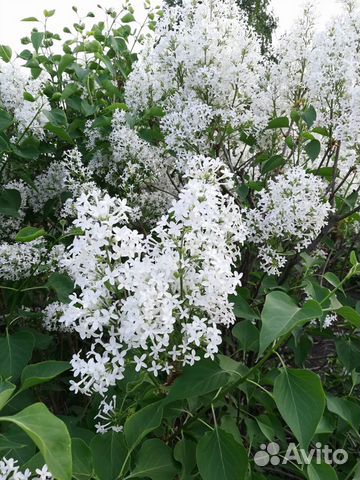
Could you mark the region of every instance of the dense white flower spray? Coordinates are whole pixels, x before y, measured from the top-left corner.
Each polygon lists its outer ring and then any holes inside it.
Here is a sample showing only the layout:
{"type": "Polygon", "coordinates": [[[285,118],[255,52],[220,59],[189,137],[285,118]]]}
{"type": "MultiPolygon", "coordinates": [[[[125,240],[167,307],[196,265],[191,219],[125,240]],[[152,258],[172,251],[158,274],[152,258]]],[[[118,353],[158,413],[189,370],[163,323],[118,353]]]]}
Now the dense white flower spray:
{"type": "Polygon", "coordinates": [[[0,104],[6,110],[13,114],[17,123],[18,131],[20,136],[26,130],[30,132],[38,138],[44,138],[44,126],[46,122],[45,111],[51,109],[48,100],[42,93],[42,91],[46,78],[42,75],[36,79],[32,79],[25,73],[26,71],[17,64],[7,63],[0,60],[0,104]],[[28,99],[24,99],[24,92],[30,95],[28,99]]]}
{"type": "Polygon", "coordinates": [[[320,178],[308,173],[300,167],[296,167],[268,182],[267,189],[261,191],[257,197],[257,208],[248,210],[246,216],[250,233],[249,240],[260,245],[259,252],[262,268],[270,274],[278,274],[286,262],[286,251],[294,249],[298,252],[303,250],[314,240],[326,223],[331,207],[325,199],[325,184],[320,178]]]}
{"type": "Polygon", "coordinates": [[[126,359],[134,362],[138,370],[145,368],[156,376],[163,371],[169,374],[178,362],[183,365],[192,364],[200,358],[199,353],[204,352],[206,357],[213,357],[221,342],[221,325],[230,326],[235,320],[228,297],[240,283],[241,276],[234,271],[234,263],[239,255],[239,245],[245,240],[245,231],[239,210],[231,196],[222,193],[222,187],[232,188],[231,174],[223,167],[221,161],[203,157],[195,157],[189,160],[186,176],[188,183],[170,209],[168,214],[160,219],[150,236],[146,238],[124,225],[131,212],[124,202],[95,190],[88,194],[82,194],[74,204],[78,215],[73,225],[84,230],[84,235],[76,238],[61,262],[74,279],[81,292],[72,296],[70,304],[64,307],[64,314],[60,321],[78,332],[82,338],[93,338],[92,346],[85,359],[78,354],[72,360],[75,376],[80,376],[80,380],[73,384],[73,389],[88,393],[95,391],[105,394],[108,388],[122,378],[126,359]]]}
{"type": "Polygon", "coordinates": [[[154,105],[162,107],[166,113],[161,122],[168,147],[178,153],[189,150],[205,154],[215,147],[221,137],[227,134],[225,129],[243,127],[252,122],[253,116],[249,107],[257,89],[257,82],[261,69],[260,43],[233,0],[225,0],[221,1],[207,0],[201,3],[193,0],[185,0],[182,7],[165,9],[164,17],[159,24],[155,36],[144,49],[126,85],[126,99],[131,110],[135,112],[145,111],[154,105]]]}

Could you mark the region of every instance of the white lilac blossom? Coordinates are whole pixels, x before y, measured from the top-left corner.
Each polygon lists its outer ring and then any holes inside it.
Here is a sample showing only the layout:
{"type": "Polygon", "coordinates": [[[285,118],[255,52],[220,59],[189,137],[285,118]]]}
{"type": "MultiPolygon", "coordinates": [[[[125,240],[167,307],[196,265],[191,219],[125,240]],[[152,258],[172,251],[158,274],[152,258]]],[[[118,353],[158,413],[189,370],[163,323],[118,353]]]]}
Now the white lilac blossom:
{"type": "Polygon", "coordinates": [[[227,128],[236,128],[247,125],[254,119],[249,106],[256,90],[261,66],[260,43],[236,4],[233,0],[207,0],[200,2],[192,0],[185,0],[182,7],[165,8],[163,17],[157,26],[155,37],[150,39],[142,52],[126,84],[126,100],[132,112],[143,112],[155,105],[162,107],[165,113],[161,123],[168,147],[176,152],[191,151],[206,153],[217,144],[217,138],[224,135],[227,128]]]}
{"type": "Polygon", "coordinates": [[[256,200],[256,208],[249,209],[246,214],[247,223],[250,232],[249,240],[259,246],[259,254],[262,268],[269,274],[278,274],[285,263],[286,259],[285,255],[287,251],[293,249],[297,252],[304,250],[317,236],[325,225],[331,209],[329,202],[325,200],[325,193],[326,185],[321,179],[299,167],[293,167],[284,173],[269,181],[267,187],[258,194],[256,200]]]}
{"type": "Polygon", "coordinates": [[[334,325],[337,321],[337,315],[335,314],[327,314],[323,322],[323,327],[325,328],[329,328],[334,325]]]}
{"type": "Polygon", "coordinates": [[[45,136],[43,127],[47,121],[44,112],[51,109],[46,96],[42,94],[42,90],[46,81],[46,76],[43,72],[36,80],[28,76],[25,69],[18,65],[13,63],[6,63],[0,60],[0,104],[6,110],[14,116],[20,136],[25,130],[41,139],[45,136]],[[25,99],[24,94],[26,91],[32,98],[31,100],[25,99]]]}
{"type": "Polygon", "coordinates": [[[59,321],[63,314],[63,305],[59,302],[53,302],[46,306],[42,312],[43,318],[42,317],[43,327],[48,331],[72,332],[72,330],[70,327],[66,327],[63,322],[59,321]]]}
{"type": "Polygon", "coordinates": [[[119,424],[117,417],[117,409],[116,405],[117,399],[115,394],[109,399],[105,398],[100,402],[98,414],[95,416],[95,420],[99,420],[95,426],[97,433],[103,434],[110,431],[119,432],[123,432],[123,426],[119,424]]]}
{"type": "MultiPolygon", "coordinates": [[[[301,108],[306,104],[307,93],[308,89],[306,83],[305,77],[308,72],[309,64],[312,54],[315,29],[315,10],[312,4],[308,3],[304,8],[303,12],[290,29],[274,42],[274,45],[267,58],[263,60],[264,66],[262,75],[258,75],[257,82],[258,89],[252,100],[252,107],[255,125],[259,127],[266,127],[269,119],[284,116],[288,116],[291,110],[301,108]]],[[[273,141],[274,131],[265,131],[261,128],[257,128],[257,135],[258,143],[264,147],[273,141]]]]}
{"type": "Polygon", "coordinates": [[[32,472],[28,469],[21,471],[18,465],[18,461],[12,458],[7,458],[3,457],[0,461],[0,480],[53,480],[53,476],[49,471],[47,465],[45,465],[41,468],[35,470],[35,472],[32,472]]]}
{"type": "Polygon", "coordinates": [[[46,249],[42,238],[25,243],[16,243],[12,244],[5,242],[0,245],[0,278],[9,281],[16,281],[30,276],[32,269],[38,265],[46,253],[46,249]]]}
{"type": "Polygon", "coordinates": [[[92,181],[91,171],[83,165],[82,156],[78,149],[76,148],[64,153],[64,158],[60,161],[53,160],[47,169],[36,177],[34,183],[34,187],[29,198],[29,205],[34,212],[41,211],[49,200],[58,199],[60,204],[65,200],[64,194],[66,193],[76,197],[84,190],[93,186],[92,181]]]}
{"type": "Polygon", "coordinates": [[[230,195],[223,193],[222,189],[233,190],[231,174],[224,168],[221,161],[199,156],[188,161],[187,182],[167,214],[160,219],[150,235],[145,238],[125,225],[130,211],[125,202],[96,190],[79,197],[75,204],[78,215],[73,225],[84,230],[84,235],[76,238],[61,263],[73,278],[80,291],[70,297],[70,303],[64,307],[64,314],[60,321],[76,330],[82,338],[93,338],[92,347],[84,356],[74,355],[72,362],[75,377],[81,378],[72,384],[72,389],[89,394],[93,391],[105,394],[108,388],[122,378],[126,360],[135,362],[137,370],[145,369],[157,376],[161,372],[170,373],[177,363],[183,365],[192,364],[200,358],[200,352],[211,358],[217,353],[221,340],[221,326],[231,326],[235,319],[228,298],[240,283],[241,275],[235,271],[235,262],[240,255],[239,247],[244,240],[246,232],[239,209],[230,195]]]}
{"type": "Polygon", "coordinates": [[[124,198],[125,196],[132,208],[132,219],[134,220],[139,210],[139,215],[148,221],[151,216],[158,218],[169,206],[176,191],[169,178],[167,171],[171,171],[171,160],[165,157],[160,148],[152,145],[139,137],[138,132],[128,124],[125,111],[115,110],[112,121],[112,129],[109,139],[111,150],[110,155],[95,154],[89,165],[95,176],[100,177],[108,183],[111,187],[115,187],[124,198]]]}

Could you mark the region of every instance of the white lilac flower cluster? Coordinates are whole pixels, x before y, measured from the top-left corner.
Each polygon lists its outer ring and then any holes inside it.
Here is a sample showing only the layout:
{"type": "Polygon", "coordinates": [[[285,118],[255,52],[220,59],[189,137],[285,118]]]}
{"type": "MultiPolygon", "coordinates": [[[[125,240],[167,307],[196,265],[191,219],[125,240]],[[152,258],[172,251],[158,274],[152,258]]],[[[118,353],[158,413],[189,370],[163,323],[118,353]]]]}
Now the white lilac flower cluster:
{"type": "Polygon", "coordinates": [[[293,249],[299,252],[307,247],[316,237],[324,226],[331,209],[329,202],[325,200],[325,184],[321,179],[299,167],[293,167],[269,182],[266,188],[257,194],[256,209],[249,209],[246,213],[247,224],[249,229],[249,241],[259,245],[259,252],[262,267],[268,274],[278,274],[286,262],[286,250],[293,249]]]}
{"type": "Polygon", "coordinates": [[[241,275],[235,272],[234,263],[239,255],[239,247],[244,240],[246,232],[239,209],[230,195],[222,192],[224,186],[229,191],[233,187],[230,173],[223,166],[222,161],[200,156],[188,160],[187,183],[167,214],[160,219],[150,235],[146,238],[126,226],[128,215],[132,213],[125,202],[95,189],[87,194],[83,193],[75,202],[77,217],[73,225],[82,229],[84,234],[76,238],[60,262],[73,278],[80,292],[70,297],[70,303],[64,306],[64,313],[59,321],[74,329],[83,339],[92,338],[91,348],[84,357],[76,354],[72,360],[74,375],[81,378],[72,384],[72,389],[88,394],[94,391],[105,394],[108,388],[122,379],[126,360],[134,362],[138,371],[145,369],[157,376],[160,372],[171,373],[177,364],[191,365],[200,358],[200,351],[212,359],[221,342],[221,327],[231,325],[235,319],[228,298],[240,283],[241,275]]]}
{"type": "Polygon", "coordinates": [[[21,472],[16,460],[12,458],[8,459],[4,457],[0,461],[0,480],[53,480],[53,476],[49,471],[47,465],[45,465],[41,468],[35,470],[35,473],[33,473],[28,469],[22,472],[21,472]]]}
{"type": "Polygon", "coordinates": [[[103,398],[100,403],[97,415],[95,416],[95,420],[97,420],[97,424],[95,426],[97,433],[103,434],[110,431],[117,432],[123,432],[123,426],[119,424],[117,416],[117,398],[115,394],[108,400],[107,398],[103,398]]]}
{"type": "Polygon", "coordinates": [[[9,281],[15,281],[26,278],[30,276],[33,268],[39,264],[46,252],[46,248],[42,239],[38,239],[25,243],[16,243],[12,244],[5,242],[0,245],[0,278],[9,281]]]}
{"type": "Polygon", "coordinates": [[[257,90],[257,81],[260,76],[261,64],[260,43],[233,0],[208,0],[201,2],[185,0],[182,7],[166,8],[162,19],[157,26],[156,33],[144,48],[126,85],[126,100],[132,112],[137,113],[146,111],[154,105],[162,108],[165,114],[161,121],[161,125],[167,146],[179,154],[185,150],[207,154],[230,127],[234,129],[248,124],[253,121],[253,115],[249,106],[257,90]]]}
{"type": "Polygon", "coordinates": [[[47,169],[36,177],[34,181],[34,187],[29,198],[29,205],[34,212],[40,212],[48,201],[57,198],[61,201],[61,195],[66,193],[70,194],[74,197],[78,196],[82,191],[93,187],[92,178],[90,170],[82,164],[82,156],[78,149],[75,148],[64,153],[64,158],[60,161],[53,160],[47,169]]]}
{"type": "Polygon", "coordinates": [[[13,115],[17,124],[19,136],[26,130],[41,139],[44,138],[44,126],[47,120],[43,113],[50,109],[49,101],[42,93],[42,91],[46,78],[43,73],[36,79],[31,78],[26,74],[26,70],[18,65],[11,63],[6,63],[0,60],[0,105],[6,110],[13,115]],[[23,93],[29,94],[31,98],[26,100],[23,93]]]}
{"type": "Polygon", "coordinates": [[[112,129],[109,139],[111,150],[109,155],[98,153],[94,155],[89,165],[89,169],[93,172],[95,176],[100,177],[109,185],[116,188],[119,193],[127,199],[132,208],[132,219],[134,220],[138,215],[148,220],[152,211],[152,216],[160,216],[169,206],[176,193],[167,173],[167,169],[170,169],[171,163],[170,159],[165,157],[159,147],[154,146],[140,138],[136,129],[130,127],[127,120],[125,111],[116,109],[112,121],[112,129]]]}

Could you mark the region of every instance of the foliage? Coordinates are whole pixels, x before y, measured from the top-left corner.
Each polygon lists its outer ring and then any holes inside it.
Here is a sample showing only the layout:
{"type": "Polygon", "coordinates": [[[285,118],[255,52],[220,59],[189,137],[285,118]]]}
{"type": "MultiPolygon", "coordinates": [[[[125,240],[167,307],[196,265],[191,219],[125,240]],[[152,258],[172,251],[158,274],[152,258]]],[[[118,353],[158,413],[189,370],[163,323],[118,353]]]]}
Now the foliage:
{"type": "Polygon", "coordinates": [[[23,19],[35,25],[18,57],[5,45],[0,46],[0,455],[0,479],[116,480],[129,478],[228,480],[357,478],[360,417],[358,406],[360,363],[359,233],[360,227],[360,114],[359,5],[348,0],[341,16],[330,22],[325,31],[316,33],[313,13],[308,7],[296,25],[264,58],[259,41],[232,0],[187,2],[179,9],[146,7],[147,18],[139,25],[130,3],[117,12],[100,8],[101,21],[91,11],[83,18],[75,6],[76,22],[64,29],[65,41],[49,30],[55,11],[44,11],[43,19],[23,19]],[[324,458],[281,462],[292,441],[307,455],[319,444],[347,451],[347,462],[329,465],[324,458]],[[269,463],[256,462],[266,447],[273,457],[269,463]]]}

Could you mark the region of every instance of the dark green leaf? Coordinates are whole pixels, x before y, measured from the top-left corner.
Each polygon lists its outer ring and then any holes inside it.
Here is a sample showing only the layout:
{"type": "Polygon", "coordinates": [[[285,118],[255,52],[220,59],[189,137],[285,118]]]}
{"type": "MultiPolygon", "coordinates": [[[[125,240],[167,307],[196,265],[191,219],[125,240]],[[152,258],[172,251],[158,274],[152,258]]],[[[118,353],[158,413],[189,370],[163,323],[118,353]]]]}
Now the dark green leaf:
{"type": "Polygon", "coordinates": [[[272,119],[269,123],[267,128],[269,129],[288,128],[289,128],[289,121],[288,117],[277,117],[279,118],[272,119]]]}
{"type": "Polygon", "coordinates": [[[245,479],[247,471],[248,463],[247,453],[243,446],[234,439],[233,435],[217,428],[210,432],[206,433],[199,441],[196,452],[197,463],[202,480],[241,480],[245,479]]]}
{"type": "Polygon", "coordinates": [[[321,150],[321,145],[319,141],[317,140],[311,140],[310,142],[306,144],[305,149],[306,152],[308,156],[311,160],[315,160],[319,155],[321,150]]]}
{"type": "Polygon", "coordinates": [[[160,426],[163,415],[163,408],[160,402],[156,402],[145,407],[130,416],[126,421],[124,427],[124,432],[127,445],[132,450],[146,435],[160,426]]]}
{"type": "Polygon", "coordinates": [[[326,400],[325,396],[319,376],[309,370],[283,369],[280,375],[275,378],[273,395],[277,406],[281,415],[299,442],[302,448],[306,449],[313,437],[324,411],[326,400]]]}
{"type": "Polygon", "coordinates": [[[13,124],[13,118],[10,114],[5,111],[1,109],[0,110],[0,130],[4,130],[6,129],[13,124]]]}
{"type": "Polygon", "coordinates": [[[93,471],[91,450],[90,449],[85,442],[85,441],[79,438],[73,438],[71,444],[72,442],[72,454],[73,470],[72,475],[75,479],[80,480],[84,480],[89,479],[89,480],[93,477],[92,473],[93,471]]]}
{"type": "Polygon", "coordinates": [[[308,128],[310,129],[316,120],[317,117],[316,112],[313,106],[311,104],[309,107],[302,112],[301,111],[301,116],[307,125],[308,128]]]}
{"type": "Polygon", "coordinates": [[[253,320],[254,319],[258,319],[260,318],[258,314],[251,308],[246,300],[240,295],[231,295],[229,298],[230,302],[234,304],[233,310],[235,315],[237,318],[253,320]]]}
{"type": "Polygon", "coordinates": [[[108,432],[103,435],[96,435],[92,440],[90,444],[92,455],[94,470],[99,480],[114,480],[118,478],[122,467],[126,459],[127,451],[123,433],[108,432]]]}
{"type": "Polygon", "coordinates": [[[310,464],[309,464],[307,468],[308,480],[338,480],[338,477],[334,469],[328,464],[322,463],[323,464],[312,463],[310,464]]]}
{"type": "Polygon", "coordinates": [[[327,407],[329,411],[337,415],[350,425],[357,433],[360,426],[360,410],[358,404],[347,398],[340,398],[327,394],[327,407]]]}
{"type": "Polygon", "coordinates": [[[140,450],[136,463],[135,468],[127,478],[149,478],[152,480],[173,480],[177,472],[174,461],[173,461],[171,449],[160,440],[158,439],[152,439],[144,442],[140,450]]]}
{"type": "Polygon", "coordinates": [[[49,278],[46,286],[52,289],[56,292],[58,299],[61,303],[69,303],[69,295],[73,292],[74,288],[74,283],[72,279],[66,274],[59,273],[55,272],[49,278]]]}
{"type": "Polygon", "coordinates": [[[31,41],[34,48],[37,53],[39,49],[42,44],[44,36],[44,34],[43,32],[39,32],[35,31],[31,33],[31,41]]]}
{"type": "Polygon", "coordinates": [[[259,347],[259,332],[253,323],[249,320],[245,320],[236,324],[232,331],[232,333],[237,339],[239,343],[240,348],[246,351],[250,351],[257,352],[259,347]]]}
{"type": "Polygon", "coordinates": [[[337,314],[346,320],[352,325],[359,329],[360,325],[360,315],[356,310],[349,306],[344,306],[336,310],[336,314],[337,314]]]}
{"type": "Polygon", "coordinates": [[[30,359],[31,358],[34,345],[34,338],[31,333],[21,331],[11,335],[7,334],[6,336],[0,338],[0,374],[5,378],[10,378],[13,382],[20,376],[21,372],[30,359]]]}
{"type": "Polygon", "coordinates": [[[27,365],[23,370],[21,376],[21,385],[20,389],[25,390],[34,386],[48,382],[55,378],[62,373],[70,369],[70,363],[62,361],[48,360],[35,364],[27,365]]]}
{"type": "Polygon", "coordinates": [[[10,47],[5,45],[0,45],[0,57],[4,62],[9,63],[11,60],[12,55],[12,51],[10,47]]]}
{"type": "Polygon", "coordinates": [[[307,322],[313,319],[322,317],[322,309],[319,303],[314,300],[310,300],[301,308],[296,305],[292,298],[285,293],[280,291],[274,291],[267,295],[261,317],[262,321],[262,326],[260,334],[260,353],[263,353],[267,346],[276,339],[290,332],[296,326],[307,322]]]}
{"type": "Polygon", "coordinates": [[[177,400],[205,395],[213,391],[217,390],[221,387],[226,385],[229,379],[229,375],[218,366],[216,362],[204,359],[198,362],[193,366],[185,367],[181,376],[177,378],[175,382],[171,388],[168,396],[165,402],[171,402],[177,400]]]}
{"type": "Polygon", "coordinates": [[[64,423],[49,411],[45,405],[41,403],[35,403],[16,414],[12,416],[0,417],[0,421],[13,423],[22,429],[33,441],[39,449],[49,469],[57,480],[71,480],[72,465],[71,450],[71,440],[67,429],[64,423]]]}
{"type": "Polygon", "coordinates": [[[0,214],[13,217],[17,217],[21,204],[21,196],[19,191],[15,189],[5,189],[0,192],[0,214]]]}
{"type": "Polygon", "coordinates": [[[16,386],[8,381],[1,378],[0,379],[0,411],[8,401],[12,395],[16,388],[16,386]]]}

